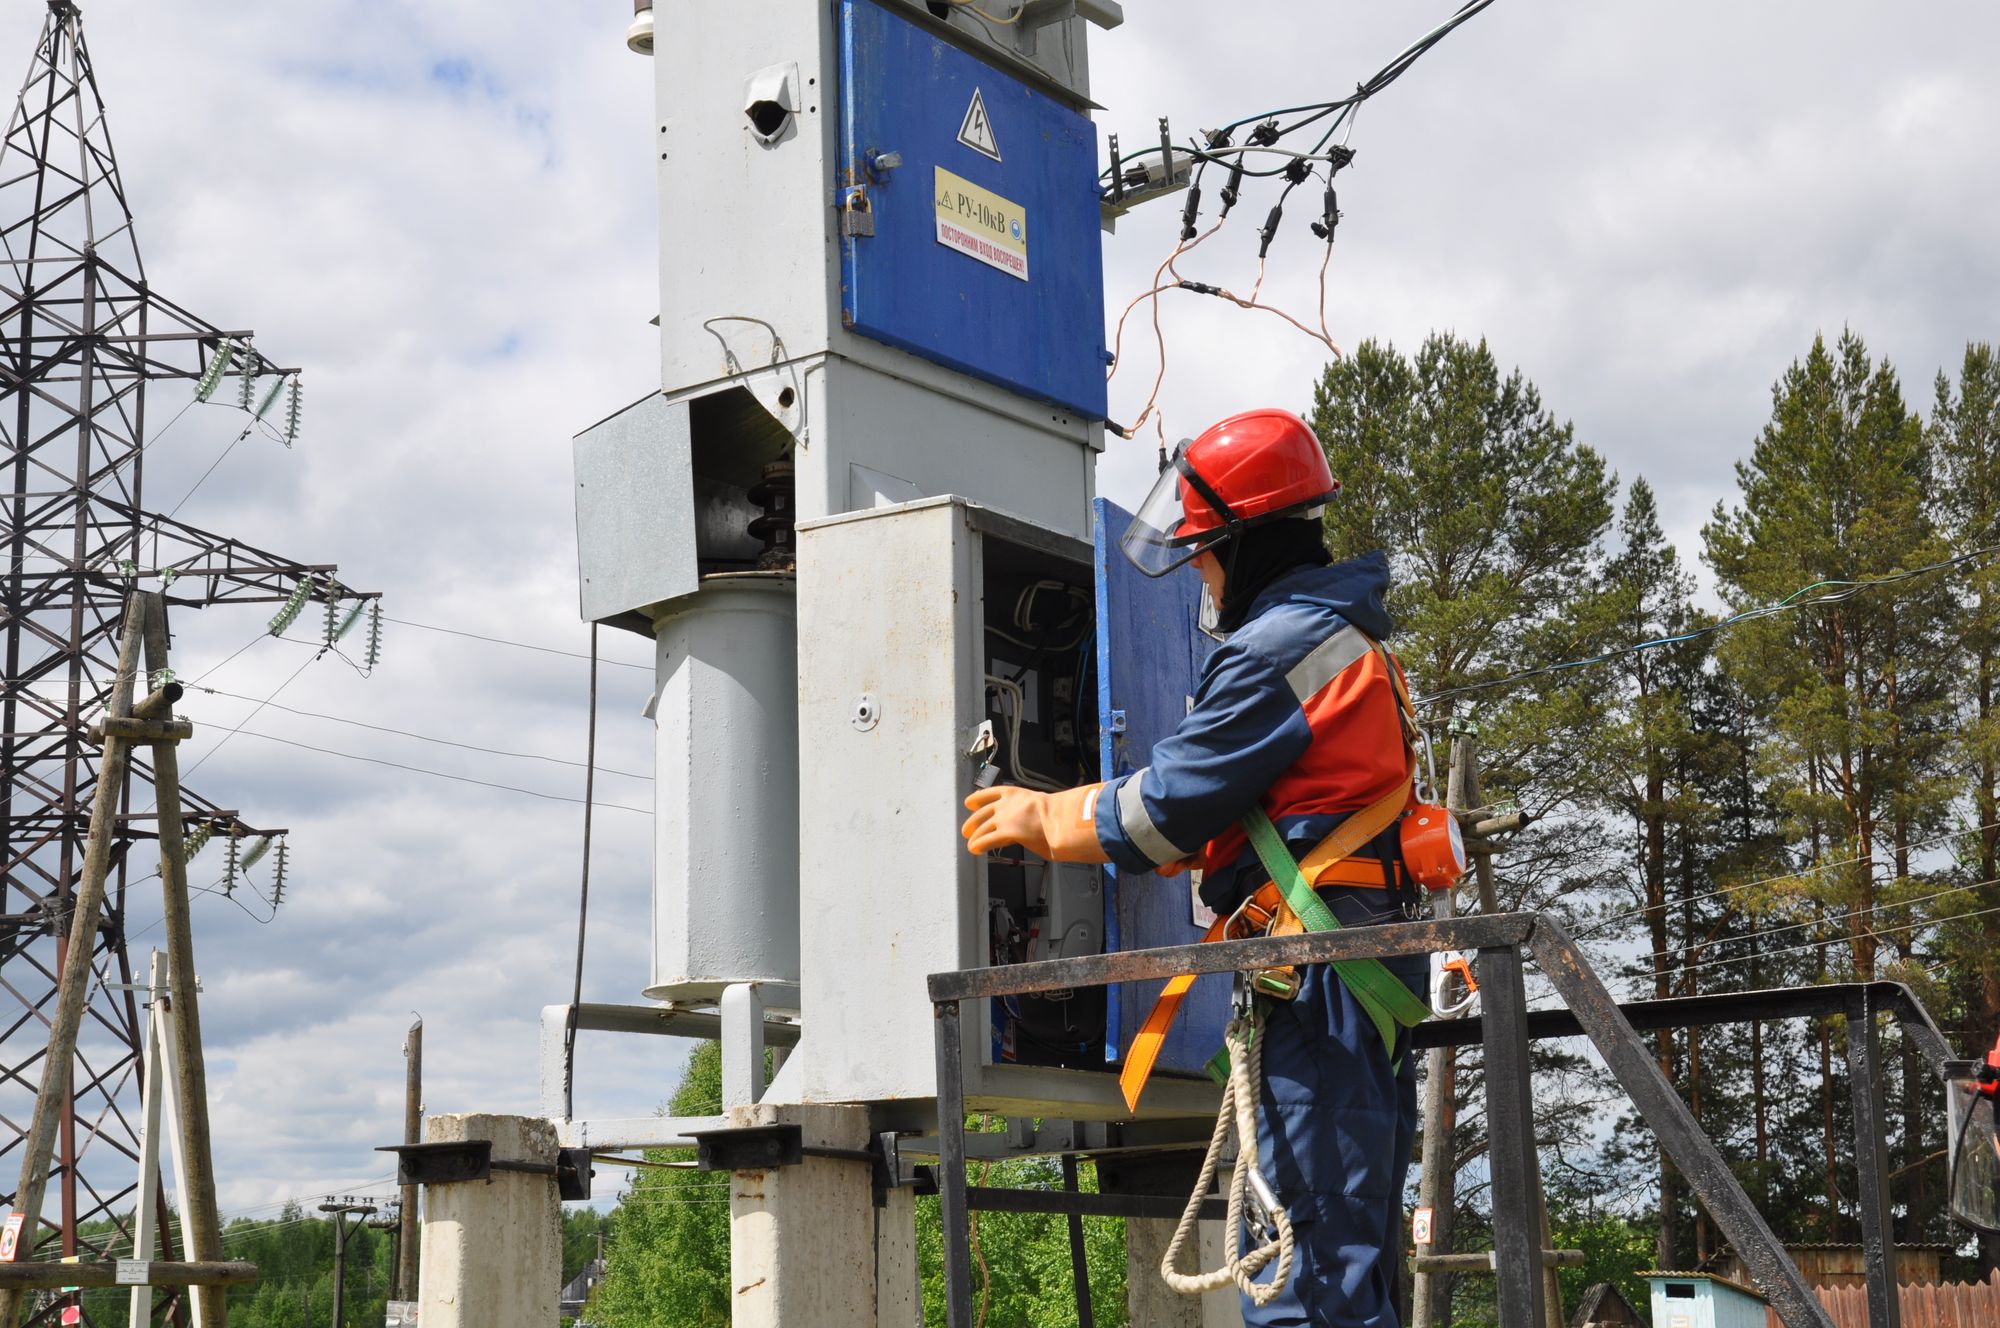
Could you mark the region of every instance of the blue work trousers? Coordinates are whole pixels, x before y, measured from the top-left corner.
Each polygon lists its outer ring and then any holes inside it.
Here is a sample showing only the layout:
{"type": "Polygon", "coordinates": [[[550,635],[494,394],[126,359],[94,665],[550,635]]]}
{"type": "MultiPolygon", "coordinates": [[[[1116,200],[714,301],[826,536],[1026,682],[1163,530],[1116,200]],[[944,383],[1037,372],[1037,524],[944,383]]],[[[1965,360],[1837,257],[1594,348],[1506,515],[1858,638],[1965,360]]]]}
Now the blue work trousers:
{"type": "MultiPolygon", "coordinates": [[[[1300,991],[1290,1002],[1270,1002],[1265,1014],[1258,1152],[1261,1167],[1289,1214],[1295,1233],[1294,1267],[1288,1289],[1263,1308],[1241,1299],[1246,1328],[1399,1328],[1395,1286],[1400,1273],[1402,1198],[1416,1130],[1415,1075],[1407,1030],[1399,1034],[1399,1047],[1386,1052],[1372,1020],[1330,967],[1318,964],[1302,970],[1300,991]]],[[[1383,890],[1336,887],[1319,891],[1345,927],[1392,921],[1399,916],[1383,890]]],[[[1427,991],[1428,959],[1414,957],[1382,961],[1420,995],[1427,991]]],[[[1257,1280],[1269,1282],[1276,1261],[1257,1280]]],[[[1245,1249],[1259,1240],[1246,1234],[1245,1249]]]]}

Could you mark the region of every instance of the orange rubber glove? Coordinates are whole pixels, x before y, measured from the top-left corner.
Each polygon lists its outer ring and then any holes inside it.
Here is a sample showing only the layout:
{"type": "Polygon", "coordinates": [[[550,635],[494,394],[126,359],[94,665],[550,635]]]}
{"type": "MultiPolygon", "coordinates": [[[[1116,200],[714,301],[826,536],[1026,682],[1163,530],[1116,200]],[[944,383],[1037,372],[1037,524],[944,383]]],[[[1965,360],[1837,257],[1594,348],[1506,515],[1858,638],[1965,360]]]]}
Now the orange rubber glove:
{"type": "Polygon", "coordinates": [[[964,802],[971,814],[960,829],[971,853],[978,856],[996,848],[1018,845],[1047,860],[1086,863],[1106,863],[1108,857],[1098,840],[1094,825],[1096,803],[1103,784],[1094,784],[1049,794],[1019,787],[1003,786],[975,790],[964,802]]]}

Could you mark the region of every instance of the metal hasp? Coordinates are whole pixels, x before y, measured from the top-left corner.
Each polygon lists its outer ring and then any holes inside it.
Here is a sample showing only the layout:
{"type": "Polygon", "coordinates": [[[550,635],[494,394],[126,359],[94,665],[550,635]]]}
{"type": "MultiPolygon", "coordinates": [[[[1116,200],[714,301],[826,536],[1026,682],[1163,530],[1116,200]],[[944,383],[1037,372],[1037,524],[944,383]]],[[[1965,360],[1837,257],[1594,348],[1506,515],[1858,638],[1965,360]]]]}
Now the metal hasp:
{"type": "Polygon", "coordinates": [[[591,1198],[590,1149],[561,1148],[554,1163],[526,1162],[492,1158],[492,1140],[459,1141],[382,1146],[374,1151],[392,1152],[398,1156],[398,1186],[411,1186],[479,1182],[488,1182],[495,1171],[551,1176],[557,1180],[561,1199],[568,1202],[591,1198]]]}
{"type": "MultiPolygon", "coordinates": [[[[1894,1013],[1927,1060],[1941,1068],[1946,1048],[1935,1027],[1907,989],[1884,983],[1671,1002],[1618,1005],[1559,923],[1537,914],[1499,914],[1149,950],[932,974],[926,983],[933,1007],[947,1320],[949,1328],[972,1328],[972,1289],[968,1218],[975,1196],[966,1184],[962,1011],[994,997],[1286,965],[1424,954],[1446,949],[1476,952],[1485,1013],[1479,1018],[1419,1026],[1420,1043],[1483,1043],[1488,1084],[1498,1309],[1502,1328],[1539,1328],[1543,1321],[1540,1233],[1530,1178],[1535,1170],[1528,1051],[1532,1037],[1582,1034],[1589,1038],[1787,1328],[1832,1328],[1832,1321],[1637,1033],[1636,1027],[1810,1014],[1847,1014],[1865,1048],[1853,1062],[1858,1092],[1879,1092],[1868,1048],[1876,1013],[1894,1013]],[[1527,1013],[1521,965],[1531,955],[1568,1009],[1527,1013]]],[[[1895,1303],[1885,1200],[1872,1220],[1864,1213],[1872,1302],[1895,1303]]],[[[1858,1149],[1866,1191],[1882,1196],[1886,1166],[1878,1105],[1871,1117],[1876,1141],[1858,1149]]]]}
{"type": "MultiPolygon", "coordinates": [[[[307,580],[314,600],[357,598],[329,566],[286,559],[145,509],[148,385],[170,379],[187,386],[226,374],[245,387],[279,382],[297,372],[255,350],[248,330],[220,328],[161,295],[146,275],[79,8],[50,2],[0,154],[0,227],[9,237],[0,271],[0,453],[12,481],[0,530],[7,552],[0,631],[0,766],[8,772],[0,797],[0,979],[13,1028],[49,1007],[68,941],[58,934],[76,891],[96,771],[86,722],[110,697],[123,601],[147,582],[175,606],[285,602],[307,580]]],[[[46,1241],[90,1255],[131,1240],[140,1022],[123,923],[132,849],[158,835],[142,784],[120,792],[106,926],[97,931],[92,965],[110,985],[91,984],[90,1023],[104,1034],[73,1066],[58,1138],[53,1217],[23,1237],[25,1258],[46,1241]]],[[[24,1121],[42,1050],[18,1041],[1,1066],[0,1117],[24,1121]]],[[[187,818],[221,832],[260,833],[232,810],[183,791],[187,818]]]]}

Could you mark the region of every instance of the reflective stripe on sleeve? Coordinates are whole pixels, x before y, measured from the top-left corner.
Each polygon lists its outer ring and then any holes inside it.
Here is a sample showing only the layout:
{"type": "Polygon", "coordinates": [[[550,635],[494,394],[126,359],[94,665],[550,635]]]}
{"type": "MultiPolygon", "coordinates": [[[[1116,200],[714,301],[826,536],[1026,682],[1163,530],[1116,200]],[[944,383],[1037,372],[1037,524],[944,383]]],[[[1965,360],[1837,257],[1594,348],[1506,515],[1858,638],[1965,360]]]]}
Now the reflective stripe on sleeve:
{"type": "Polygon", "coordinates": [[[1117,797],[1117,809],[1120,825],[1134,846],[1157,866],[1187,857],[1188,853],[1170,842],[1153,822],[1143,803],[1141,784],[1146,768],[1135,772],[1119,786],[1117,797]]]}
{"type": "Polygon", "coordinates": [[[1325,640],[1289,671],[1286,680],[1302,704],[1325,687],[1350,666],[1371,652],[1371,644],[1362,632],[1351,626],[1346,626],[1325,640]]]}

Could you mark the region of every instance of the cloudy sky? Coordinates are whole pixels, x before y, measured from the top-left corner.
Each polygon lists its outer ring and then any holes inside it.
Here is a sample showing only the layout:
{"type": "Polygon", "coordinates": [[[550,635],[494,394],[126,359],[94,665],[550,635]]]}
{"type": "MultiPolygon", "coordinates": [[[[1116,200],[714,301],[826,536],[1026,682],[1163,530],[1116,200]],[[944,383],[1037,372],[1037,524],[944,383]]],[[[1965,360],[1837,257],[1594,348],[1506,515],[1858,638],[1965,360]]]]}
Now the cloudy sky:
{"type": "MultiPolygon", "coordinates": [[[[391,1168],[369,1150],[400,1136],[402,1030],[422,1012],[431,1111],[535,1109],[537,1010],[569,993],[581,813],[585,688],[587,632],[576,620],[568,438],[657,383],[651,65],[624,50],[622,2],[86,0],[87,27],[153,283],[220,325],[256,327],[266,353],[307,367],[305,434],[296,451],[249,439],[195,492],[180,516],[306,561],[338,561],[350,585],[386,591],[390,621],[373,677],[301,643],[262,640],[262,612],[219,609],[177,623],[176,650],[198,727],[191,787],[293,833],[289,893],[276,918],[206,895],[196,908],[222,1200],[233,1212],[379,1181],[391,1168]],[[531,651],[438,632],[439,626],[546,647],[531,651]]],[[[2000,176],[1987,143],[2000,111],[1991,65],[2000,13],[1983,4],[1607,5],[1501,2],[1437,48],[1360,116],[1326,307],[1335,340],[1415,344],[1434,327],[1487,338],[1621,474],[1652,479],[1685,554],[1768,412],[1770,383],[1818,331],[1854,325],[1920,402],[1969,337],[2000,338],[2000,176]]],[[[1100,126],[1144,142],[1162,113],[1181,131],[1348,90],[1451,6],[1441,3],[1129,2],[1127,25],[1093,43],[1100,126]]],[[[601,773],[587,999],[634,1000],[645,979],[651,784],[647,643],[608,635],[599,750],[601,773]]],[[[1162,306],[1170,363],[1162,398],[1170,438],[1252,403],[1303,406],[1324,351],[1274,319],[1185,295],[1162,306]]],[[[588,1112],[635,1115],[664,1100],[683,1049],[584,1040],[578,1102],[588,1112]]],[[[232,410],[192,409],[148,455],[147,504],[172,508],[238,432],[232,410]]],[[[1107,242],[1107,302],[1122,308],[1173,243],[1177,205],[1130,216],[1107,242]]],[[[1264,289],[1289,308],[1311,308],[1318,251],[1304,231],[1310,203],[1289,218],[1264,289]]],[[[1255,271],[1249,207],[1182,270],[1236,286],[1255,271]]],[[[1151,473],[1152,447],[1113,444],[1100,487],[1131,503],[1151,473]]],[[[0,59],[25,69],[43,6],[17,0],[0,13],[0,59]]],[[[1112,386],[1115,419],[1138,412],[1155,352],[1128,336],[1128,369],[1112,386]]]]}

